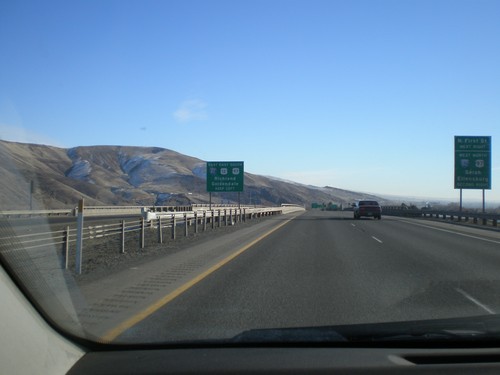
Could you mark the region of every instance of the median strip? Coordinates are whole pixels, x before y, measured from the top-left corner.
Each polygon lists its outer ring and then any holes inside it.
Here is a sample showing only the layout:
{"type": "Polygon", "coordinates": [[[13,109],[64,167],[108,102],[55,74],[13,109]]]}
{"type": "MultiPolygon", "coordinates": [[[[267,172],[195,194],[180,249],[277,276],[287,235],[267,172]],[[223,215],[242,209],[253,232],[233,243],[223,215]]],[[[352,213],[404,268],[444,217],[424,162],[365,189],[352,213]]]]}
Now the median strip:
{"type": "Polygon", "coordinates": [[[290,218],[239,249],[205,271],[155,302],[144,309],[105,333],[99,340],[104,343],[110,343],[120,335],[152,314],[170,302],[195,285],[253,246],[290,222],[294,218],[290,218]]]}

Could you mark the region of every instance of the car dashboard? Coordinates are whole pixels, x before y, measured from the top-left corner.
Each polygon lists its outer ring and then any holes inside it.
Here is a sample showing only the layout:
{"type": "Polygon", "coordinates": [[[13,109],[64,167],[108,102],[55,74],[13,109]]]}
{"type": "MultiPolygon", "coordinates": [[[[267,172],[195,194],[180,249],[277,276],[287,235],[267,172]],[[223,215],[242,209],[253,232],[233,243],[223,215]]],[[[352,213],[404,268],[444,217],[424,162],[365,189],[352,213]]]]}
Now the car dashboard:
{"type": "Polygon", "coordinates": [[[212,345],[208,344],[172,346],[122,345],[110,345],[87,342],[71,337],[67,337],[43,318],[4,269],[0,267],[0,293],[4,305],[0,312],[0,320],[2,328],[0,359],[0,373],[5,374],[68,374],[73,375],[98,374],[239,374],[243,373],[262,374],[337,374],[396,374],[400,373],[425,374],[500,374],[500,343],[491,340],[487,345],[463,345],[459,342],[453,342],[449,345],[427,347],[425,343],[412,344],[396,342],[390,345],[377,343],[366,345],[343,343],[335,344],[301,343],[260,345],[256,344],[212,345]]]}

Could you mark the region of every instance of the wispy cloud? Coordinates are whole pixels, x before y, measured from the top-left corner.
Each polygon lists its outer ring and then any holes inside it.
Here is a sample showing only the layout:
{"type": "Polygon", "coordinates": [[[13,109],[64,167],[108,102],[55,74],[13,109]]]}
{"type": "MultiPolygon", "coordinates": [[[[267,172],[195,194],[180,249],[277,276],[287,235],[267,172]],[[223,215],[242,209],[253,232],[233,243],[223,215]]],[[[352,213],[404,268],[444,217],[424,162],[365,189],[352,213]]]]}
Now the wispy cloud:
{"type": "Polygon", "coordinates": [[[173,114],[173,115],[177,122],[185,123],[193,121],[198,121],[205,120],[209,117],[206,111],[207,105],[204,101],[197,99],[193,99],[191,100],[187,100],[181,103],[179,107],[173,114]]]}
{"type": "Polygon", "coordinates": [[[64,147],[60,142],[54,139],[49,136],[43,135],[19,126],[14,126],[0,123],[0,140],[24,143],[32,143],[37,144],[48,145],[58,147],[64,147]]]}

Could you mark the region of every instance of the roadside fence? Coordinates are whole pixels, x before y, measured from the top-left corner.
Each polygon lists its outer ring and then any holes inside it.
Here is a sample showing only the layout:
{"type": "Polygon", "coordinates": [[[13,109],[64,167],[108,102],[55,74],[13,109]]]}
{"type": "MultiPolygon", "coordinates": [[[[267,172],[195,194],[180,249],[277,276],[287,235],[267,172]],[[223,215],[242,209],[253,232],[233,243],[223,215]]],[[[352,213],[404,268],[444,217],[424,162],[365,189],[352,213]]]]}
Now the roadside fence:
{"type": "MultiPolygon", "coordinates": [[[[162,244],[166,239],[174,240],[178,237],[187,237],[191,235],[224,226],[229,226],[257,218],[281,214],[285,211],[290,211],[285,207],[251,208],[228,208],[218,207],[212,210],[204,209],[198,209],[184,212],[142,209],[142,218],[119,219],[115,222],[99,225],[92,224],[85,226],[85,220],[77,220],[76,225],[68,226],[61,230],[46,232],[28,233],[22,234],[17,232],[15,236],[0,237],[0,249],[5,253],[21,250],[27,250],[46,249],[51,246],[62,250],[62,267],[68,269],[70,262],[70,245],[77,248],[76,254],[75,270],[79,275],[82,271],[82,256],[85,242],[91,240],[110,237],[119,238],[120,244],[120,253],[126,253],[127,238],[133,236],[139,239],[139,248],[144,249],[147,237],[154,237],[153,241],[162,244]]],[[[83,211],[86,215],[87,207],[83,211]]]]}
{"type": "Polygon", "coordinates": [[[445,211],[425,209],[408,209],[397,206],[392,206],[386,207],[385,205],[382,209],[383,216],[384,215],[410,217],[433,218],[457,222],[474,224],[498,228],[498,222],[500,218],[500,215],[496,214],[477,213],[464,211],[445,211]]]}

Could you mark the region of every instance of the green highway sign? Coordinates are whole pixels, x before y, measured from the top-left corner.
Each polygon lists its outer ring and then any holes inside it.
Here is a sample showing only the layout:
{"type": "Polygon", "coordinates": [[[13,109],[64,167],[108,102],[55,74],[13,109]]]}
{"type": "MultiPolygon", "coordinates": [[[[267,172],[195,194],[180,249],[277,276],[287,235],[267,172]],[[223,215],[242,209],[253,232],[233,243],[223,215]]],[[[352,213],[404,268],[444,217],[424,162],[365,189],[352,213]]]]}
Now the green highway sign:
{"type": "Polygon", "coordinates": [[[455,189],[491,189],[491,136],[455,136],[455,181],[454,185],[455,189]]]}
{"type": "Polygon", "coordinates": [[[244,162],[240,161],[230,161],[228,162],[207,162],[207,192],[242,192],[244,185],[244,162]]]}

